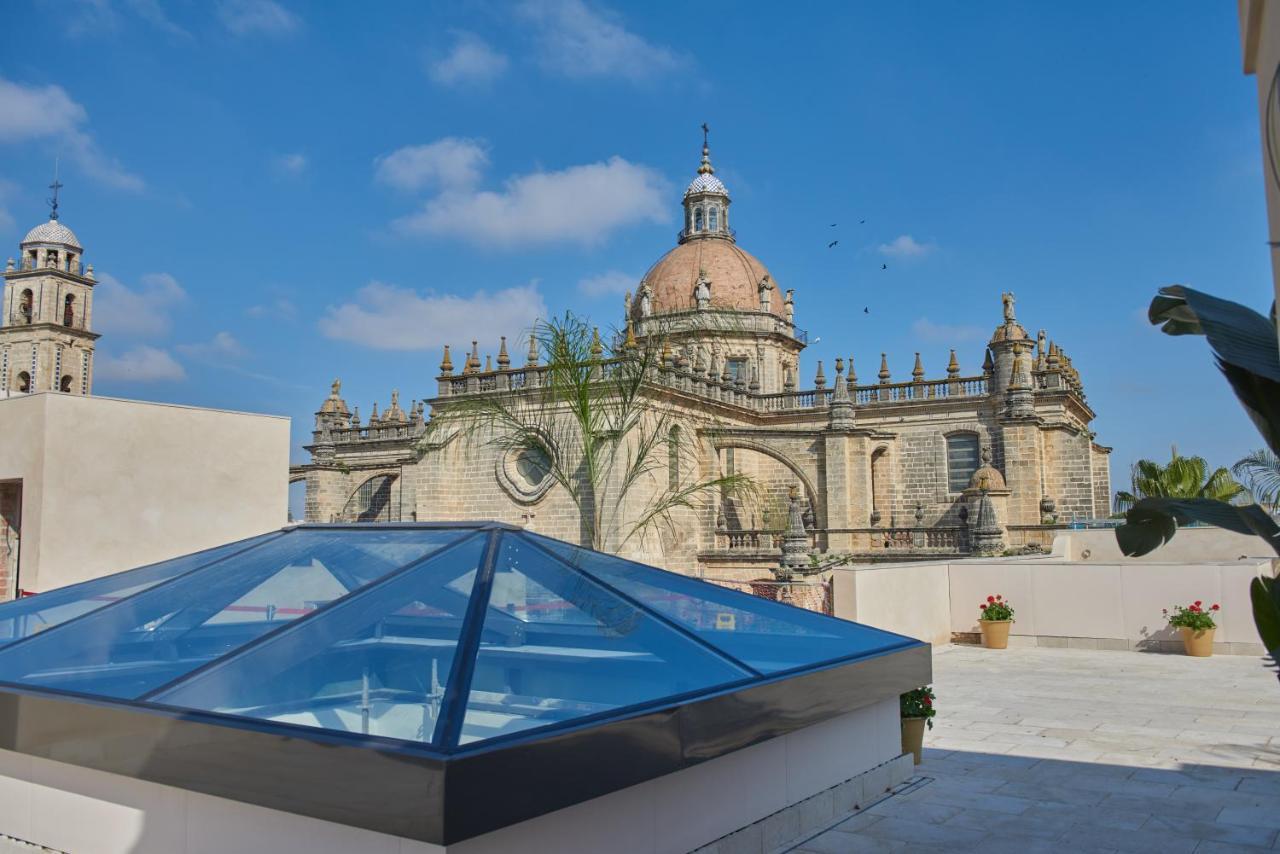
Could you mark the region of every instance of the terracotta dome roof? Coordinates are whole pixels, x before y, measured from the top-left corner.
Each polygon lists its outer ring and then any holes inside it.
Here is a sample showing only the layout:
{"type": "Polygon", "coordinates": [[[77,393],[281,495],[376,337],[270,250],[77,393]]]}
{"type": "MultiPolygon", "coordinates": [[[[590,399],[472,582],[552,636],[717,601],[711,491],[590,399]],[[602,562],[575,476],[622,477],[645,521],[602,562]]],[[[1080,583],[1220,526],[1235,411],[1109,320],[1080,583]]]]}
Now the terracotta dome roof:
{"type": "Polygon", "coordinates": [[[78,250],[82,248],[73,232],[59,221],[51,219],[47,222],[41,224],[30,230],[22,242],[23,245],[33,243],[52,243],[66,245],[78,250]]]}
{"type": "MultiPolygon", "coordinates": [[[[705,272],[710,284],[712,307],[752,311],[760,308],[758,284],[770,272],[762,263],[731,240],[710,237],[689,240],[668,252],[653,265],[641,280],[652,289],[652,313],[658,313],[687,310],[695,307],[693,292],[700,272],[705,272]]],[[[771,312],[783,315],[783,292],[778,282],[771,277],[774,287],[771,293],[771,312]]],[[[636,300],[633,311],[638,315],[640,302],[636,300]]]]}
{"type": "Polygon", "coordinates": [[[1025,329],[1015,320],[1010,320],[998,327],[996,329],[991,340],[992,343],[1004,341],[1025,340],[1029,337],[1025,329]]]}

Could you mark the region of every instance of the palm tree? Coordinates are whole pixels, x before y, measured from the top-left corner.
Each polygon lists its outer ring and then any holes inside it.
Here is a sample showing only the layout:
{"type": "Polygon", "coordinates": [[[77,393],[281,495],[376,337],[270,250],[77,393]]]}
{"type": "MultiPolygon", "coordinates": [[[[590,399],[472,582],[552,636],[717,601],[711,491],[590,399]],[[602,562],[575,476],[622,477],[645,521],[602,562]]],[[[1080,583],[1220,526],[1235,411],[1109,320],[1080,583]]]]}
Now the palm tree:
{"type": "Polygon", "coordinates": [[[1280,508],[1280,459],[1270,449],[1262,448],[1251,453],[1233,465],[1232,471],[1235,476],[1242,479],[1256,501],[1272,513],[1276,513],[1280,508]]]}
{"type": "Polygon", "coordinates": [[[1118,513],[1124,513],[1141,499],[1157,497],[1190,499],[1201,498],[1233,503],[1248,490],[1236,481],[1225,467],[1219,467],[1211,472],[1205,459],[1198,456],[1181,456],[1174,445],[1169,463],[1165,465],[1146,459],[1137,461],[1131,469],[1132,491],[1117,491],[1115,504],[1118,513]]]}
{"type": "Polygon", "coordinates": [[[618,551],[659,523],[674,531],[673,513],[680,509],[695,510],[718,497],[754,491],[752,479],[742,474],[703,473],[699,443],[715,425],[711,423],[680,423],[653,383],[664,348],[664,337],[652,331],[641,348],[627,326],[624,342],[607,350],[597,330],[569,311],[563,317],[537,323],[532,337],[546,367],[529,372],[523,389],[471,396],[436,407],[419,448],[438,447],[456,440],[493,445],[502,453],[536,459],[539,468],[569,497],[579,514],[581,543],[597,550],[618,551]]]}

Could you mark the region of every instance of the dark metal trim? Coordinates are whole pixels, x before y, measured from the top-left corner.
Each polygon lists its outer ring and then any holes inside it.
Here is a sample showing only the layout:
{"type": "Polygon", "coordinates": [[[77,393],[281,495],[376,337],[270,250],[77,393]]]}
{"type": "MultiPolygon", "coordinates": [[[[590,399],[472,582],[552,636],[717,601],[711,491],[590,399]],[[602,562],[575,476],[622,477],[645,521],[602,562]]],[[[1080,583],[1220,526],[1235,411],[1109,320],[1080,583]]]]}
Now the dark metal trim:
{"type": "Polygon", "coordinates": [[[455,749],[460,737],[484,623],[490,597],[502,532],[495,530],[490,532],[486,552],[475,578],[462,624],[440,709],[440,715],[431,741],[445,750],[455,749]]]}

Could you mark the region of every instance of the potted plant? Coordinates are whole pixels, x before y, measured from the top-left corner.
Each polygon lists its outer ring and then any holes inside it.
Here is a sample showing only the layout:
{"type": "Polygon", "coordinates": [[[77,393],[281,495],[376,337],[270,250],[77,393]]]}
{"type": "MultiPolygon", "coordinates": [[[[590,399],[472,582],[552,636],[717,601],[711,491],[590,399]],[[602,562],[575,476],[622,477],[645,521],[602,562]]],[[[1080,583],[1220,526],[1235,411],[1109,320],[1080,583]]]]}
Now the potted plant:
{"type": "Polygon", "coordinates": [[[1014,610],[1008,601],[999,594],[988,596],[985,603],[980,604],[980,616],[979,621],[984,647],[991,649],[1007,649],[1009,630],[1013,620],[1014,610]]]}
{"type": "Polygon", "coordinates": [[[1197,600],[1189,606],[1176,606],[1172,615],[1167,608],[1162,611],[1170,626],[1178,629],[1182,637],[1186,654],[1190,656],[1203,657],[1211,657],[1214,632],[1217,626],[1212,615],[1221,609],[1216,603],[1205,609],[1201,600],[1197,600]]]}
{"type": "Polygon", "coordinates": [[[933,725],[931,718],[936,714],[933,704],[935,696],[930,685],[901,694],[900,701],[902,740],[902,753],[913,753],[914,764],[921,764],[923,737],[926,726],[931,729],[933,725]]]}

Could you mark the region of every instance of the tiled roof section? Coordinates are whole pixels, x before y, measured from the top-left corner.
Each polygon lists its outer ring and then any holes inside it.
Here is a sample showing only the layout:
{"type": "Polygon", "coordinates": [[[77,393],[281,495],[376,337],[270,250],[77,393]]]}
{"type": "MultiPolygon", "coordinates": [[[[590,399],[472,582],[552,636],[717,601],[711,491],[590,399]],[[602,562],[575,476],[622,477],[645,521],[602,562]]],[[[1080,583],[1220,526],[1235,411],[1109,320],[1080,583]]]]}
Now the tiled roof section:
{"type": "Polygon", "coordinates": [[[22,242],[23,245],[35,243],[51,243],[65,245],[78,250],[82,248],[73,232],[59,221],[51,219],[47,222],[39,225],[30,230],[22,242]]]}
{"type": "MultiPolygon", "coordinates": [[[[711,283],[712,307],[751,310],[759,309],[759,282],[770,272],[760,261],[730,240],[708,238],[687,241],[671,250],[654,264],[641,280],[652,289],[652,312],[657,313],[688,310],[695,307],[693,293],[700,272],[704,272],[711,283]]],[[[783,315],[782,288],[774,280],[770,306],[773,313],[783,315]]],[[[639,311],[639,301],[635,300],[633,311],[639,311]]]]}
{"type": "Polygon", "coordinates": [[[697,174],[686,190],[685,196],[701,193],[716,193],[728,196],[728,190],[721,180],[713,174],[707,173],[697,174]]]}

